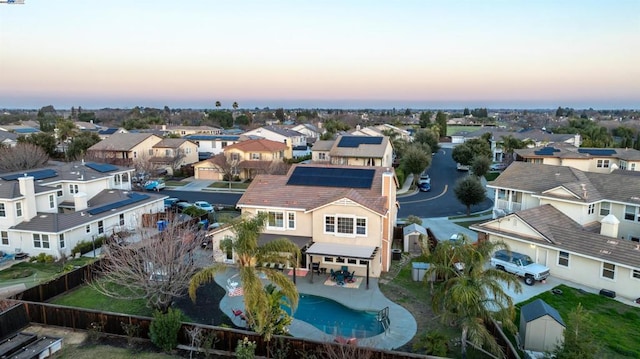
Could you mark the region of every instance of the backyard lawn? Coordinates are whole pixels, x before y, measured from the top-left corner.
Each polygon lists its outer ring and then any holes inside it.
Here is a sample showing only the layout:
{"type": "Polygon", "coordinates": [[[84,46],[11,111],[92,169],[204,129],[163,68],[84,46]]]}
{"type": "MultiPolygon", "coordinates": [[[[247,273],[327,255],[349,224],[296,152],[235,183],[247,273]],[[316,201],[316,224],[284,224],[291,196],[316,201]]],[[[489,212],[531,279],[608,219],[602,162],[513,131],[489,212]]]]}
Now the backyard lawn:
{"type": "MultiPolygon", "coordinates": [[[[10,267],[0,271],[0,286],[5,286],[23,283],[28,287],[31,287],[55,277],[59,275],[63,272],[63,265],[60,263],[41,263],[25,261],[14,264],[10,267]]],[[[94,260],[93,258],[81,257],[82,258],[73,259],[65,262],[65,266],[82,266],[94,260]]]]}
{"type": "Polygon", "coordinates": [[[90,286],[81,286],[79,288],[57,297],[50,301],[52,304],[91,309],[109,312],[120,313],[141,316],[151,317],[153,313],[151,309],[146,307],[146,302],[143,300],[127,300],[111,298],[103,295],[98,292],[90,286]]]}
{"type": "MultiPolygon", "coordinates": [[[[584,292],[564,285],[556,287],[562,291],[562,295],[556,295],[549,291],[541,294],[527,301],[516,304],[520,307],[538,298],[543,300],[558,311],[565,322],[568,317],[568,313],[581,303],[584,309],[590,313],[592,321],[591,329],[594,337],[601,349],[596,358],[640,358],[640,343],[636,336],[640,327],[640,308],[621,303],[613,299],[598,295],[584,292]]],[[[520,320],[518,316],[516,323],[520,320]]]]}

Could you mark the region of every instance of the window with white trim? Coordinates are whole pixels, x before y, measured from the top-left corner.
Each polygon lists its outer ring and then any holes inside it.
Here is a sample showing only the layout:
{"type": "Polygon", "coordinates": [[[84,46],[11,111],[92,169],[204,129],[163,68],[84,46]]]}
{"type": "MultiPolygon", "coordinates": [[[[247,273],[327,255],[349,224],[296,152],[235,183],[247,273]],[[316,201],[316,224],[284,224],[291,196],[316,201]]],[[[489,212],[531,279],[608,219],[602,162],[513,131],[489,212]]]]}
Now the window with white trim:
{"type": "Polygon", "coordinates": [[[240,156],[239,153],[231,153],[231,159],[232,161],[236,161],[240,160],[240,156]]]}
{"type": "Polygon", "coordinates": [[[611,263],[603,262],[602,267],[602,277],[610,279],[615,279],[615,265],[611,263]]]}
{"type": "Polygon", "coordinates": [[[17,202],[15,206],[16,206],[16,216],[18,217],[22,217],[23,213],[22,210],[22,206],[21,202],[17,202]]]}
{"type": "Polygon", "coordinates": [[[558,257],[558,265],[561,266],[568,267],[569,265],[569,254],[568,252],[560,251],[558,257]]]}
{"type": "Polygon", "coordinates": [[[321,152],[319,153],[318,154],[318,159],[321,160],[326,160],[326,153],[322,152],[321,152]]]}
{"type": "Polygon", "coordinates": [[[606,159],[598,159],[597,162],[597,168],[609,168],[610,162],[610,160],[606,159]]]}
{"type": "Polygon", "coordinates": [[[625,220],[636,221],[640,221],[640,207],[629,205],[625,205],[625,209],[624,218],[625,220]]]}
{"type": "Polygon", "coordinates": [[[90,233],[91,231],[91,227],[90,225],[86,225],[85,229],[86,233],[90,233]]]}
{"type": "Polygon", "coordinates": [[[125,219],[124,214],[120,213],[122,214],[119,214],[119,224],[120,226],[124,226],[125,224],[125,219]]]}
{"type": "Polygon", "coordinates": [[[640,279],[640,270],[635,270],[635,268],[632,272],[632,278],[639,279],[640,279]]]}
{"type": "Polygon", "coordinates": [[[64,234],[61,233],[59,236],[59,248],[65,248],[65,241],[64,234]]]}
{"type": "Polygon", "coordinates": [[[5,203],[4,205],[4,203],[0,203],[0,217],[6,217],[5,203]]]}
{"type": "Polygon", "coordinates": [[[259,153],[251,153],[251,160],[260,160],[261,158],[261,154],[259,153]]]}
{"type": "Polygon", "coordinates": [[[98,234],[103,234],[104,232],[104,225],[103,221],[98,221],[98,234]]]}
{"type": "Polygon", "coordinates": [[[55,196],[53,195],[49,195],[48,200],[49,198],[49,205],[50,209],[56,208],[55,207],[55,196]]]}
{"type": "Polygon", "coordinates": [[[55,188],[58,188],[57,195],[58,197],[62,197],[64,195],[63,192],[63,186],[60,184],[55,186],[57,187],[55,188]]]}
{"type": "Polygon", "coordinates": [[[50,248],[49,236],[46,234],[42,234],[34,233],[33,235],[34,247],[37,248],[50,248]]]}
{"type": "Polygon", "coordinates": [[[9,241],[8,232],[6,231],[0,231],[0,236],[1,240],[0,244],[5,245],[9,245],[9,241]]]}
{"type": "Polygon", "coordinates": [[[366,230],[367,221],[366,218],[356,217],[338,216],[334,216],[327,215],[325,218],[325,233],[330,233],[350,235],[366,235],[367,231],[366,230]]]}
{"type": "Polygon", "coordinates": [[[594,213],[595,211],[595,204],[589,204],[588,207],[587,214],[590,215],[594,213]]]}
{"type": "Polygon", "coordinates": [[[79,192],[79,189],[77,184],[69,184],[69,193],[71,194],[75,194],[79,192]]]}
{"type": "Polygon", "coordinates": [[[611,213],[610,212],[611,203],[609,202],[601,202],[600,205],[600,212],[599,212],[601,216],[606,216],[611,213]]]}
{"type": "Polygon", "coordinates": [[[121,181],[121,179],[120,174],[116,174],[115,176],[114,174],[114,185],[120,185],[121,181]]]}
{"type": "Polygon", "coordinates": [[[287,220],[288,218],[287,224],[287,228],[290,229],[294,229],[296,228],[295,213],[296,212],[288,212],[287,215],[287,220]]]}
{"type": "Polygon", "coordinates": [[[270,228],[277,228],[284,229],[284,213],[282,212],[270,211],[268,213],[268,217],[267,226],[270,228]]]}

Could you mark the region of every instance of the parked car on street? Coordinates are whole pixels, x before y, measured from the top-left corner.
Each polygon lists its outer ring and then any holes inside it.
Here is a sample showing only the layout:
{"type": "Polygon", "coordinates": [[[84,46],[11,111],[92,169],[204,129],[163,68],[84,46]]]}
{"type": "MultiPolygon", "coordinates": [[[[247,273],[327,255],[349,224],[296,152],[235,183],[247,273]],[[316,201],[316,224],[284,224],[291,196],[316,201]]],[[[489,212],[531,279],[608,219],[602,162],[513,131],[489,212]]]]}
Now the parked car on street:
{"type": "Polygon", "coordinates": [[[150,191],[159,191],[165,188],[166,186],[164,180],[160,179],[153,179],[155,180],[150,180],[145,183],[144,186],[145,190],[150,191]]]}
{"type": "Polygon", "coordinates": [[[418,183],[419,184],[426,183],[430,184],[430,176],[426,173],[422,173],[419,178],[418,183]]]}
{"type": "Polygon", "coordinates": [[[195,206],[208,212],[209,213],[215,212],[213,206],[209,203],[205,201],[196,201],[194,204],[195,206]]]}
{"type": "Polygon", "coordinates": [[[490,171],[500,171],[504,170],[507,166],[505,163],[492,163],[490,167],[490,171]]]}
{"type": "Polygon", "coordinates": [[[194,204],[188,202],[182,201],[184,202],[177,202],[175,205],[175,207],[178,212],[182,212],[186,209],[192,206],[194,206],[194,204]]]}
{"type": "Polygon", "coordinates": [[[470,170],[470,166],[461,164],[459,163],[458,162],[456,166],[458,171],[468,171],[470,170]]]}
{"type": "Polygon", "coordinates": [[[431,190],[431,188],[430,183],[425,182],[423,183],[419,183],[418,185],[418,189],[423,192],[427,192],[431,190]]]}
{"type": "Polygon", "coordinates": [[[174,197],[164,198],[164,204],[165,210],[168,210],[175,209],[176,202],[177,203],[181,201],[178,198],[174,197]]]}

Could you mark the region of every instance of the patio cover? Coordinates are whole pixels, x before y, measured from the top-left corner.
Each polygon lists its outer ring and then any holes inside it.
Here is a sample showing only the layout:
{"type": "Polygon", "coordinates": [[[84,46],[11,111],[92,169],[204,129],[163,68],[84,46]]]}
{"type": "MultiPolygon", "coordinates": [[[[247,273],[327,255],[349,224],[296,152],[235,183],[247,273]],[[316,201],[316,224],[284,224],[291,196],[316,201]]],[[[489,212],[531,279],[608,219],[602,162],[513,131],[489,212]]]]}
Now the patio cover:
{"type": "Polygon", "coordinates": [[[314,255],[338,257],[356,258],[369,260],[374,258],[378,247],[372,246],[357,246],[333,243],[323,243],[315,242],[306,251],[306,255],[314,255]]]}
{"type": "Polygon", "coordinates": [[[263,233],[259,235],[258,241],[258,245],[261,246],[276,239],[285,238],[289,239],[291,241],[296,244],[299,248],[303,248],[304,246],[308,244],[312,241],[312,237],[284,235],[268,234],[263,233]]]}

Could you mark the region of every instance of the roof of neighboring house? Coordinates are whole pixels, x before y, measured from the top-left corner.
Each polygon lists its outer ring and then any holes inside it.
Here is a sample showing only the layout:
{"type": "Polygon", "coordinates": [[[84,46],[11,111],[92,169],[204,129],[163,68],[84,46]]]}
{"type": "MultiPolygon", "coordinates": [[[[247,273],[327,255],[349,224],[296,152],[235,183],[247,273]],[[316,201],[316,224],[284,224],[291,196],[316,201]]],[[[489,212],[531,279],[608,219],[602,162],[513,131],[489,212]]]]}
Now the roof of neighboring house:
{"type": "Polygon", "coordinates": [[[119,130],[119,128],[105,128],[107,129],[102,129],[98,131],[98,134],[105,135],[109,135],[113,134],[119,130]]]}
{"type": "Polygon", "coordinates": [[[0,142],[3,142],[7,140],[13,141],[17,141],[17,138],[19,136],[14,133],[9,132],[5,131],[0,131],[0,142]]]}
{"type": "Polygon", "coordinates": [[[195,135],[187,135],[183,137],[183,138],[194,141],[204,141],[208,140],[215,141],[239,141],[241,136],[239,135],[203,135],[199,134],[197,135],[193,134],[195,135]]]}
{"type": "Polygon", "coordinates": [[[279,151],[283,151],[288,148],[286,144],[279,142],[269,140],[265,139],[258,139],[254,140],[249,140],[243,141],[227,146],[224,150],[225,152],[232,149],[236,149],[245,152],[267,152],[271,153],[279,151]]]}
{"type": "Polygon", "coordinates": [[[215,131],[222,130],[221,128],[209,126],[188,126],[184,125],[186,126],[166,126],[166,129],[171,131],[174,130],[180,130],[199,131],[215,131]]]}
{"type": "Polygon", "coordinates": [[[285,137],[290,137],[288,138],[295,137],[304,136],[303,134],[299,132],[286,127],[287,126],[279,126],[272,125],[268,126],[264,126],[254,130],[247,132],[250,132],[254,134],[258,134],[261,130],[263,130],[275,133],[285,137]]]}
{"type": "Polygon", "coordinates": [[[566,326],[557,310],[549,305],[541,299],[537,299],[530,303],[526,304],[521,307],[521,315],[526,322],[530,322],[546,315],[550,316],[552,318],[556,321],[563,326],[566,326]]]}
{"type": "Polygon", "coordinates": [[[74,124],[78,129],[83,130],[93,131],[101,129],[101,126],[99,126],[95,124],[90,122],[80,121],[74,121],[74,124]]]}
{"type": "Polygon", "coordinates": [[[388,199],[382,195],[382,175],[386,169],[381,167],[374,167],[326,166],[315,164],[309,165],[299,164],[292,167],[287,175],[257,175],[238,202],[237,206],[293,208],[311,210],[344,198],[348,199],[382,215],[388,211],[388,199]],[[324,185],[300,184],[288,184],[289,180],[299,167],[314,168],[323,168],[346,169],[358,171],[374,171],[365,173],[372,175],[372,181],[369,187],[363,188],[355,188],[347,187],[350,178],[341,178],[338,174],[331,179],[335,184],[343,187],[331,187],[324,185]]]}
{"type": "Polygon", "coordinates": [[[312,151],[330,151],[333,146],[335,141],[333,140],[320,140],[315,142],[312,148],[312,151]]]}
{"type": "Polygon", "coordinates": [[[154,147],[152,148],[170,148],[174,149],[178,148],[184,144],[186,142],[190,142],[189,140],[182,138],[165,138],[156,144],[152,146],[154,147]]]}
{"type": "Polygon", "coordinates": [[[403,235],[407,236],[406,235],[417,232],[426,236],[427,235],[427,231],[426,230],[423,226],[413,223],[403,228],[403,235]]]}
{"type": "Polygon", "coordinates": [[[353,157],[376,158],[381,158],[384,156],[386,148],[391,145],[387,136],[352,136],[342,135],[337,138],[330,151],[330,155],[333,157],[353,157]]]}
{"type": "Polygon", "coordinates": [[[518,238],[533,244],[549,246],[561,250],[607,261],[630,267],[640,268],[640,250],[637,242],[605,236],[599,233],[600,228],[599,223],[591,223],[584,227],[550,204],[540,206],[521,211],[493,220],[481,224],[470,226],[473,230],[518,238]],[[512,217],[518,217],[541,235],[542,239],[504,230],[501,226],[497,229],[493,224],[512,217]]]}
{"type": "Polygon", "coordinates": [[[89,148],[88,151],[129,151],[145,140],[156,135],[149,133],[116,133],[97,143],[89,148]]]}
{"type": "Polygon", "coordinates": [[[591,159],[596,158],[600,159],[605,158],[613,158],[631,161],[640,161],[640,151],[632,148],[586,148],[582,147],[578,148],[573,146],[559,146],[552,146],[533,148],[519,149],[513,150],[517,155],[524,158],[552,158],[591,159]]]}
{"type": "Polygon", "coordinates": [[[463,137],[472,138],[482,137],[481,136],[486,133],[491,133],[494,140],[497,141],[501,141],[503,136],[505,137],[510,136],[520,140],[532,140],[538,142],[554,143],[555,142],[565,142],[575,138],[575,134],[555,134],[539,129],[527,129],[515,132],[513,131],[507,131],[502,128],[494,127],[484,127],[480,129],[466,134],[463,137]]]}
{"type": "Polygon", "coordinates": [[[494,188],[514,189],[525,192],[552,197],[562,198],[591,203],[604,200],[628,203],[640,204],[640,177],[633,175],[632,171],[617,171],[613,173],[602,173],[584,172],[571,167],[518,162],[514,162],[509,166],[492,182],[488,186],[494,188]],[[557,192],[553,194],[548,191],[558,188],[563,188],[568,191],[566,195],[561,197],[557,192]]]}
{"type": "Polygon", "coordinates": [[[88,201],[89,207],[85,210],[72,213],[39,213],[29,221],[25,221],[10,228],[26,231],[49,232],[57,233],[88,224],[105,217],[109,217],[136,207],[161,200],[167,195],[149,193],[144,193],[147,197],[136,202],[107,211],[95,214],[89,214],[90,209],[117,202],[127,198],[126,191],[114,190],[104,190],[88,201]]]}

